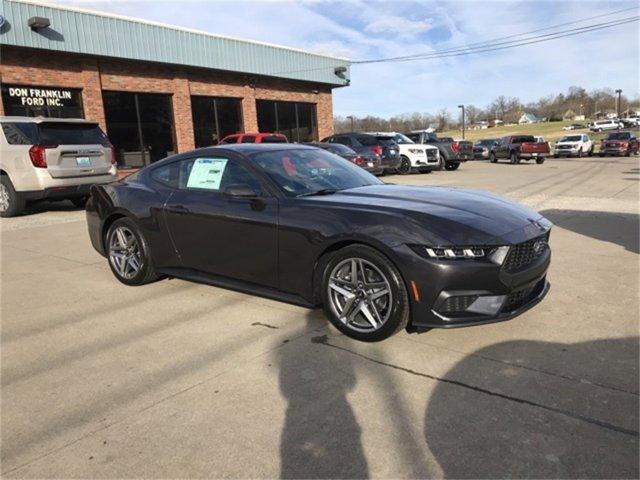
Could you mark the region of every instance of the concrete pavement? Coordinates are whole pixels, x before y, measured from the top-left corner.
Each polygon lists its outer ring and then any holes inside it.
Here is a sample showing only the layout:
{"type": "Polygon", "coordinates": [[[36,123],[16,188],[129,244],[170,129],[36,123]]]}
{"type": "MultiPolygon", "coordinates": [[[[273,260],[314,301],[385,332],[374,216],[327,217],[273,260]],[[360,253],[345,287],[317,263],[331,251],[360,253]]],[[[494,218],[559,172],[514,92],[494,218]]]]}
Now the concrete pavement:
{"type": "Polygon", "coordinates": [[[284,477],[288,478],[439,477],[638,478],[638,453],[638,239],[639,159],[635,158],[551,160],[542,165],[467,162],[459,171],[385,178],[396,183],[451,185],[489,190],[514,198],[543,212],[556,224],[552,236],[551,294],[538,307],[511,322],[449,331],[435,330],[419,335],[402,333],[380,344],[361,344],[338,334],[318,312],[256,297],[174,279],[134,288],[115,281],[104,259],[91,249],[82,212],[64,203],[37,205],[31,215],[1,221],[1,431],[2,475],[7,478],[82,477],[284,477]]]}

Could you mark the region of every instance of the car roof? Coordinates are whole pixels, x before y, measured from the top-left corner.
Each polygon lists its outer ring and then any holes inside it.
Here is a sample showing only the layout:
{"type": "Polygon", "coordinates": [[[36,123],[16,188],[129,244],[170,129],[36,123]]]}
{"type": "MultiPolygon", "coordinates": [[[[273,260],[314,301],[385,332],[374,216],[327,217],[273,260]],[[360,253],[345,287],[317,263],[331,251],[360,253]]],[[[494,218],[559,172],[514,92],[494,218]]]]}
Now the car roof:
{"type": "Polygon", "coordinates": [[[87,120],[79,118],[63,118],[45,117],[39,116],[35,117],[21,116],[0,116],[0,122],[38,123],[74,123],[93,124],[97,124],[97,122],[87,120]]]}

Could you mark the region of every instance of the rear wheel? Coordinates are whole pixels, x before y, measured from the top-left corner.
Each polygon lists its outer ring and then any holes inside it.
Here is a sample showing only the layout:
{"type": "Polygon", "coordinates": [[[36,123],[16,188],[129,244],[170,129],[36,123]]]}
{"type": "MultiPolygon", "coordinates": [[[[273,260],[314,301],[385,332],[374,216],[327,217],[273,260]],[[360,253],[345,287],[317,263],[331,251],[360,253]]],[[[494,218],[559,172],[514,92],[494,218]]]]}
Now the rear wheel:
{"type": "Polygon", "coordinates": [[[330,257],[324,269],[322,284],[322,299],[325,313],[335,327],[346,335],[362,341],[379,341],[389,337],[407,326],[409,319],[409,298],[400,273],[386,257],[371,247],[360,245],[352,245],[339,250],[330,257]]]}
{"type": "Polygon", "coordinates": [[[582,148],[579,148],[578,151],[577,155],[580,159],[583,155],[583,153],[582,148]]]}
{"type": "Polygon", "coordinates": [[[510,158],[510,163],[513,164],[518,164],[520,161],[518,154],[515,151],[511,153],[510,158]]]}
{"type": "Polygon", "coordinates": [[[24,209],[27,204],[20,194],[16,192],[8,175],[0,175],[0,217],[12,217],[20,214],[24,209]]]}
{"type": "Polygon", "coordinates": [[[544,158],[537,158],[536,161],[537,164],[543,164],[545,160],[544,158]]]}
{"type": "Polygon", "coordinates": [[[594,153],[594,147],[592,146],[589,151],[588,154],[589,157],[592,157],[594,153]]]}
{"type": "Polygon", "coordinates": [[[460,163],[458,162],[449,162],[445,164],[445,169],[448,171],[454,171],[458,169],[460,165],[460,163]]]}
{"type": "Polygon", "coordinates": [[[399,174],[404,175],[410,174],[412,169],[411,164],[411,163],[408,157],[404,156],[402,156],[401,160],[400,165],[397,170],[399,174]]]}
{"type": "Polygon", "coordinates": [[[106,236],[107,255],[112,272],[121,283],[134,286],[146,284],[159,278],[152,264],[148,245],[139,229],[133,221],[127,218],[122,218],[115,221],[110,227],[106,236]]]}

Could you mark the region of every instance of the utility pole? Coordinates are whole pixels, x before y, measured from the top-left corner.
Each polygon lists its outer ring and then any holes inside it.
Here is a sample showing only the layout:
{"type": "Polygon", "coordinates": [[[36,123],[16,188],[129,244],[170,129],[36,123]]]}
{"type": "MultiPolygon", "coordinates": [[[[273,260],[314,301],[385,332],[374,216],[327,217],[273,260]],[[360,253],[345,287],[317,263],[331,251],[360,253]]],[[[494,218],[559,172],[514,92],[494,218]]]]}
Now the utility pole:
{"type": "Polygon", "coordinates": [[[460,107],[462,111],[462,138],[464,141],[465,137],[465,109],[464,105],[458,105],[459,109],[460,107]]]}
{"type": "Polygon", "coordinates": [[[350,120],[351,124],[351,130],[353,133],[354,129],[354,116],[350,115],[350,116],[345,117],[350,120]]]}
{"type": "Polygon", "coordinates": [[[621,91],[621,89],[618,89],[614,91],[617,93],[617,105],[616,107],[617,117],[620,118],[621,98],[622,89],[621,91]]]}

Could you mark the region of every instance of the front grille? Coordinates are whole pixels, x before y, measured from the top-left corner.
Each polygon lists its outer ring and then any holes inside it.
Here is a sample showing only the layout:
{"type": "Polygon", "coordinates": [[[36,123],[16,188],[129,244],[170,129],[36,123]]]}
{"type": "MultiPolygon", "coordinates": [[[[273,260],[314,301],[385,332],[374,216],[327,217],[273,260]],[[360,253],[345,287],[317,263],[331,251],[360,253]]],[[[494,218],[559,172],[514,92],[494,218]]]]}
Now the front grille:
{"type": "Polygon", "coordinates": [[[517,271],[528,265],[541,256],[548,247],[547,243],[549,235],[548,232],[546,235],[515,245],[510,248],[509,252],[504,264],[504,271],[511,272],[517,271]],[[536,250],[536,244],[541,241],[544,242],[543,248],[536,250]]]}
{"type": "Polygon", "coordinates": [[[435,160],[437,157],[437,151],[435,150],[427,149],[426,152],[426,156],[428,160],[435,160]]]}
{"type": "Polygon", "coordinates": [[[438,309],[438,312],[444,316],[449,317],[463,316],[468,315],[465,310],[479,297],[476,295],[464,295],[460,296],[452,296],[447,298],[438,309]]]}

